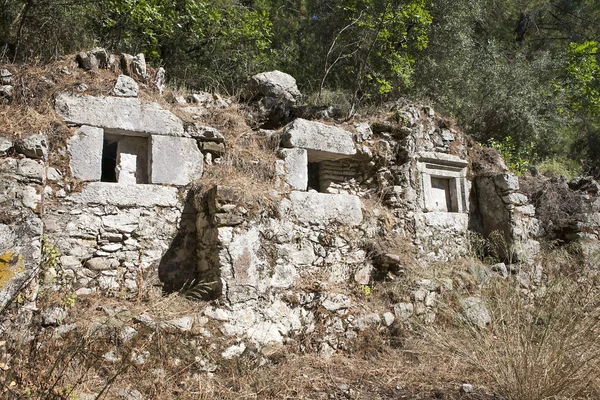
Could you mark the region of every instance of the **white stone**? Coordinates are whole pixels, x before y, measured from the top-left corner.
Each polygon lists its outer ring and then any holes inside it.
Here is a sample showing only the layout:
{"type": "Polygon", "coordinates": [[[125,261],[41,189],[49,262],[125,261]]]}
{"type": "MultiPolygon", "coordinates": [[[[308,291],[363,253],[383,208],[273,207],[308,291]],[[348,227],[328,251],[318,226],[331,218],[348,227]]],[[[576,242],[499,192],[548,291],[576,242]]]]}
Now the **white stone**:
{"type": "MultiPolygon", "coordinates": [[[[361,224],[363,218],[360,199],[356,196],[341,194],[328,194],[312,192],[303,192],[295,191],[290,193],[290,203],[292,215],[302,222],[318,224],[325,224],[333,222],[337,222],[343,225],[354,226],[361,224]]],[[[283,209],[281,215],[287,215],[283,209]]]]}
{"type": "Polygon", "coordinates": [[[271,279],[271,286],[284,289],[292,287],[296,278],[299,275],[293,265],[285,264],[279,264],[275,266],[273,275],[271,279]]]}
{"type": "Polygon", "coordinates": [[[125,184],[133,184],[148,183],[148,174],[147,170],[148,162],[148,139],[140,137],[126,136],[118,141],[117,154],[117,162],[116,173],[118,183],[125,184]]]}
{"type": "Polygon", "coordinates": [[[308,152],[304,149],[297,148],[293,149],[281,149],[280,154],[284,162],[283,166],[284,168],[283,174],[287,183],[295,190],[305,191],[307,189],[308,181],[308,152]]]}
{"type": "Polygon", "coordinates": [[[228,348],[221,354],[223,358],[228,359],[236,358],[242,355],[245,350],[246,350],[246,346],[243,342],[238,345],[233,345],[228,348]]]}
{"type": "Polygon", "coordinates": [[[154,185],[124,185],[112,183],[98,182],[88,184],[80,193],[75,193],[68,197],[69,200],[79,204],[92,204],[111,205],[119,207],[151,207],[155,206],[168,207],[175,207],[178,203],[178,190],[174,187],[170,187],[154,185]]]}
{"type": "Polygon", "coordinates": [[[128,76],[124,75],[119,75],[115,86],[113,90],[113,95],[120,97],[137,97],[139,93],[139,87],[136,81],[132,78],[128,76]]]}
{"type": "Polygon", "coordinates": [[[319,162],[325,160],[333,160],[350,157],[356,154],[356,150],[351,133],[341,128],[299,118],[286,126],[281,135],[282,147],[294,147],[307,149],[309,162],[319,162]]]}
{"type": "Polygon", "coordinates": [[[141,133],[174,136],[182,136],[184,132],[183,123],[179,118],[156,103],[142,103],[136,98],[80,96],[63,93],[57,96],[55,106],[57,113],[68,123],[79,125],[88,125],[111,130],[111,133],[117,133],[136,132],[141,133]]]}
{"type": "Polygon", "coordinates": [[[103,138],[104,134],[102,129],[89,126],[81,126],[69,140],[67,145],[70,158],[70,167],[74,178],[86,181],[100,181],[101,177],[102,169],[103,138]]]}
{"type": "Polygon", "coordinates": [[[382,319],[385,326],[388,327],[392,325],[394,323],[395,319],[394,314],[391,313],[391,312],[387,312],[382,315],[382,319]]]}
{"type": "Polygon", "coordinates": [[[159,325],[163,328],[175,330],[182,332],[187,332],[192,330],[193,324],[193,317],[187,316],[177,318],[166,321],[159,325]]]}
{"type": "Polygon", "coordinates": [[[399,303],[394,306],[394,313],[396,317],[403,321],[407,320],[412,316],[414,311],[414,307],[412,303],[399,303]]]}
{"type": "Polygon", "coordinates": [[[262,346],[273,344],[283,344],[283,338],[278,329],[276,325],[270,322],[260,322],[251,328],[247,332],[249,338],[257,344],[257,345],[262,346]]]}
{"type": "Polygon", "coordinates": [[[335,311],[348,308],[351,304],[351,300],[348,296],[341,294],[329,294],[326,299],[322,302],[322,306],[329,311],[335,311]]]}
{"type": "Polygon", "coordinates": [[[195,140],[188,138],[177,138],[158,136],[151,136],[151,157],[150,162],[151,166],[150,179],[150,183],[181,185],[186,185],[202,176],[203,168],[203,156],[195,140]]]}

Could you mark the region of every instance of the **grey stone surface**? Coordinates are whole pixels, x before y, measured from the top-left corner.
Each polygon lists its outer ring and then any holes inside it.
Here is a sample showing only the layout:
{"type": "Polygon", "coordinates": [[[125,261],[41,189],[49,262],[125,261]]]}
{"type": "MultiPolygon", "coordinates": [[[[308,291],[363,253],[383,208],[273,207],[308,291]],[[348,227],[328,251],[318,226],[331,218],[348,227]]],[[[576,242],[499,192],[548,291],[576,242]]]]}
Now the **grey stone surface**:
{"type": "Polygon", "coordinates": [[[119,266],[119,260],[114,259],[98,257],[96,258],[92,258],[86,261],[84,266],[89,269],[95,271],[101,271],[115,269],[119,266]]]}
{"type": "Polygon", "coordinates": [[[73,194],[67,198],[77,204],[92,204],[111,205],[121,207],[151,207],[155,206],[168,207],[175,207],[178,203],[178,192],[177,188],[154,185],[126,185],[111,183],[99,182],[95,182],[87,185],[81,192],[73,194]]]}
{"type": "Polygon", "coordinates": [[[132,78],[128,76],[124,75],[119,75],[117,81],[113,90],[113,95],[120,97],[137,97],[139,93],[139,86],[136,81],[132,78]]]}
{"type": "Polygon", "coordinates": [[[187,126],[185,130],[186,136],[194,138],[203,141],[213,142],[220,143],[224,143],[225,139],[223,135],[215,128],[197,123],[194,123],[187,126]]]}
{"type": "Polygon", "coordinates": [[[25,158],[17,161],[17,173],[21,175],[29,178],[33,180],[41,182],[44,177],[44,164],[38,160],[25,158]]]}
{"type": "Polygon", "coordinates": [[[242,93],[242,97],[249,100],[253,99],[257,99],[261,97],[271,97],[288,105],[294,105],[299,101],[301,94],[296,85],[296,81],[291,75],[275,70],[258,74],[252,77],[247,84],[242,93]]]}
{"type": "MultiPolygon", "coordinates": [[[[337,222],[344,225],[355,226],[360,224],[363,218],[360,199],[356,196],[340,194],[327,194],[312,192],[303,192],[295,191],[290,193],[290,205],[292,215],[301,222],[313,224],[326,224],[332,222],[337,222]]],[[[285,210],[286,203],[282,202],[282,215],[287,215],[287,210],[285,210]]]]}
{"type": "Polygon", "coordinates": [[[13,146],[13,142],[11,140],[4,138],[0,137],[0,157],[6,156],[9,151],[13,146]]]}
{"type": "Polygon", "coordinates": [[[89,126],[81,126],[68,141],[68,150],[70,158],[70,167],[74,178],[86,181],[100,181],[102,170],[102,161],[103,141],[104,133],[102,129],[89,126]]]}
{"type": "Polygon", "coordinates": [[[395,305],[394,306],[394,313],[397,318],[403,321],[407,320],[413,315],[414,311],[414,307],[412,303],[408,303],[406,302],[404,303],[399,303],[395,305]]]}
{"type": "Polygon", "coordinates": [[[199,149],[195,140],[188,138],[178,138],[159,136],[151,136],[151,162],[150,183],[181,185],[186,185],[202,176],[203,168],[203,155],[199,149]]]}
{"type": "Polygon", "coordinates": [[[475,297],[469,297],[461,300],[460,302],[464,315],[468,321],[478,327],[483,328],[491,323],[491,317],[485,303],[481,298],[475,297]]]}
{"type": "Polygon", "coordinates": [[[286,182],[295,190],[303,191],[307,189],[308,181],[308,160],[307,151],[304,149],[295,148],[295,149],[280,149],[280,155],[283,160],[283,171],[281,171],[286,182]]]}
{"type": "Polygon", "coordinates": [[[133,59],[132,65],[133,69],[134,72],[145,81],[147,77],[147,68],[145,59],[145,55],[142,53],[136,55],[133,59]]]}
{"type": "Polygon", "coordinates": [[[108,129],[115,133],[137,132],[141,133],[174,136],[183,136],[184,132],[183,123],[179,118],[156,103],[143,103],[136,98],[79,96],[63,93],[57,96],[55,106],[57,113],[68,123],[79,125],[88,125],[108,129]]]}
{"type": "Polygon", "coordinates": [[[283,147],[294,147],[303,148],[308,151],[308,160],[311,162],[319,162],[325,160],[334,160],[348,157],[356,154],[356,150],[351,133],[341,128],[316,122],[305,120],[299,118],[286,126],[281,135],[281,142],[283,147]]]}
{"type": "Polygon", "coordinates": [[[499,189],[503,191],[514,191],[519,189],[519,182],[518,177],[514,175],[509,173],[501,174],[494,177],[494,182],[499,189]]]}
{"type": "Polygon", "coordinates": [[[29,158],[46,159],[48,152],[48,148],[45,135],[37,134],[16,141],[14,145],[17,152],[23,154],[29,158]]]}
{"type": "Polygon", "coordinates": [[[136,184],[148,183],[148,138],[143,137],[125,136],[118,141],[117,154],[117,163],[116,172],[117,182],[125,184],[136,184]]]}
{"type": "Polygon", "coordinates": [[[348,308],[351,304],[351,301],[349,297],[343,294],[337,293],[339,294],[331,294],[327,295],[326,299],[322,302],[322,306],[329,311],[335,311],[348,308]]]}

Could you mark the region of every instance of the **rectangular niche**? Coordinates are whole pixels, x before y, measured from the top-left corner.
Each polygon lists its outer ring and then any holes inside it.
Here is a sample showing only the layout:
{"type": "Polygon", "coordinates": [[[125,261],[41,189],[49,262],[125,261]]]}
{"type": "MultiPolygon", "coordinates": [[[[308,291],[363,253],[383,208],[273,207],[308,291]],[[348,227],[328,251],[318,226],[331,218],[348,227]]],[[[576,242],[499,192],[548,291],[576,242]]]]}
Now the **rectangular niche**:
{"type": "Polygon", "coordinates": [[[148,137],[132,136],[126,136],[110,134],[104,134],[102,157],[102,174],[101,181],[106,182],[113,182],[125,184],[144,184],[149,182],[148,175],[148,154],[149,148],[148,141],[148,137]]]}
{"type": "Polygon", "coordinates": [[[466,179],[466,169],[468,162],[459,158],[445,154],[427,153],[421,156],[417,164],[422,180],[422,193],[421,200],[424,212],[442,212],[459,213],[468,211],[468,183],[466,179]]]}

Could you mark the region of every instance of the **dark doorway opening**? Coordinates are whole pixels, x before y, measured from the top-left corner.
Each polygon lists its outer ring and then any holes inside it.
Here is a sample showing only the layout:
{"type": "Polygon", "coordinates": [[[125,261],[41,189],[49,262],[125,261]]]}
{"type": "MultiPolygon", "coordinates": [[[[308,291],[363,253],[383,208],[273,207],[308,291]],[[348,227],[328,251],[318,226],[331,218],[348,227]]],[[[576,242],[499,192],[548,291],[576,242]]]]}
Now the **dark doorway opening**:
{"type": "Polygon", "coordinates": [[[320,164],[318,163],[308,162],[308,190],[312,189],[317,191],[320,192],[320,164]]]}
{"type": "Polygon", "coordinates": [[[102,164],[101,182],[111,182],[116,183],[117,181],[116,171],[117,161],[117,154],[118,142],[104,139],[103,143],[102,164]]]}

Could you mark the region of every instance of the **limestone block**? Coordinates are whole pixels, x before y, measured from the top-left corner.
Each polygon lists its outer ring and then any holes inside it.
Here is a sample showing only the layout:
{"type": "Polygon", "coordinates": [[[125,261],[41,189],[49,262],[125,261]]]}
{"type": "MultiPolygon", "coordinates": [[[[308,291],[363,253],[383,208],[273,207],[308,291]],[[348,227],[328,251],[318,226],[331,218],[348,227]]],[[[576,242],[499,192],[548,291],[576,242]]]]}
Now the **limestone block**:
{"type": "Polygon", "coordinates": [[[186,185],[202,176],[203,168],[203,155],[199,149],[195,140],[188,138],[178,138],[159,136],[151,136],[151,150],[150,163],[151,167],[150,178],[150,183],[181,185],[186,185]]]}
{"type": "Polygon", "coordinates": [[[356,150],[351,133],[341,128],[299,118],[286,126],[281,136],[281,142],[283,147],[297,147],[306,149],[308,152],[308,160],[311,162],[319,162],[325,160],[334,160],[348,157],[356,154],[356,150]]]}
{"type": "Polygon", "coordinates": [[[132,64],[134,72],[145,81],[147,77],[147,68],[145,59],[145,55],[142,53],[140,53],[133,58],[133,64],[132,64]]]}
{"type": "Polygon", "coordinates": [[[290,186],[294,189],[304,191],[307,189],[308,181],[308,152],[304,149],[297,148],[295,149],[281,149],[280,154],[284,161],[283,172],[285,179],[290,186]]]}
{"type": "Polygon", "coordinates": [[[171,136],[183,136],[184,130],[182,121],[169,111],[165,110],[158,103],[142,103],[136,98],[80,96],[64,93],[57,95],[55,106],[57,113],[68,123],[79,125],[88,125],[112,130],[114,134],[126,131],[171,136]]]}
{"type": "Polygon", "coordinates": [[[117,154],[117,168],[116,168],[117,182],[125,184],[148,183],[148,174],[147,170],[148,162],[148,139],[140,137],[127,136],[119,140],[117,154]]]}
{"type": "Polygon", "coordinates": [[[117,80],[116,84],[113,90],[113,95],[120,97],[137,97],[139,93],[139,87],[136,81],[132,78],[128,76],[124,75],[120,75],[117,80]]]}
{"type": "Polygon", "coordinates": [[[95,182],[87,185],[81,192],[75,193],[68,197],[68,200],[78,204],[90,204],[111,205],[119,207],[152,207],[156,206],[165,207],[175,207],[178,203],[178,191],[176,187],[171,187],[152,185],[126,185],[111,183],[99,182],[95,182]]]}
{"type": "MultiPolygon", "coordinates": [[[[312,192],[303,192],[295,191],[290,194],[290,206],[292,215],[302,222],[316,224],[326,224],[332,222],[337,222],[343,225],[355,226],[360,224],[363,218],[360,200],[357,196],[341,194],[328,194],[312,192]]],[[[286,211],[282,209],[282,215],[286,215],[286,211]]],[[[282,208],[285,208],[285,203],[282,202],[282,208]]]]}
{"type": "Polygon", "coordinates": [[[12,83],[12,74],[9,70],[5,69],[0,69],[0,85],[11,85],[12,83]]]}
{"type": "Polygon", "coordinates": [[[77,179],[88,181],[100,181],[102,170],[103,133],[102,129],[89,126],[83,126],[75,132],[74,136],[70,138],[67,145],[70,158],[70,165],[73,176],[77,179]]]}

